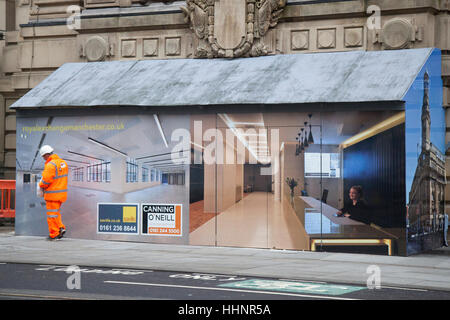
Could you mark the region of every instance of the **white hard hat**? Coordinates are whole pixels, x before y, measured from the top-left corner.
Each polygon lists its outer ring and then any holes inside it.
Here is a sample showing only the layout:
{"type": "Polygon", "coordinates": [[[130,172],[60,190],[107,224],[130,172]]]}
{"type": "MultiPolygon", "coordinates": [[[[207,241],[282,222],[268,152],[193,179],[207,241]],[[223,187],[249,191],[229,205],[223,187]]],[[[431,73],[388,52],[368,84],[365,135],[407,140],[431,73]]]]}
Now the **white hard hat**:
{"type": "Polygon", "coordinates": [[[39,151],[41,157],[45,155],[45,154],[49,154],[53,152],[54,149],[50,146],[49,145],[45,145],[41,147],[39,151]]]}

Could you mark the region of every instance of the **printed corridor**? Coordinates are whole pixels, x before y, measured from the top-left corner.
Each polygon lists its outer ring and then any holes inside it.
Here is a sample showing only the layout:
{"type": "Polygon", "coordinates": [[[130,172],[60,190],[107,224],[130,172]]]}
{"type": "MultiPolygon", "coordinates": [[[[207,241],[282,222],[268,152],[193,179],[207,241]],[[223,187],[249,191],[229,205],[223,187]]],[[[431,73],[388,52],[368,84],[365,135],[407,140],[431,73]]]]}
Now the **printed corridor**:
{"type": "Polygon", "coordinates": [[[195,245],[208,245],[267,248],[277,248],[303,250],[309,249],[309,240],[304,227],[286,200],[282,202],[275,200],[273,193],[259,192],[253,192],[229,208],[190,233],[190,244],[195,245]],[[217,244],[215,235],[217,230],[217,244]]]}

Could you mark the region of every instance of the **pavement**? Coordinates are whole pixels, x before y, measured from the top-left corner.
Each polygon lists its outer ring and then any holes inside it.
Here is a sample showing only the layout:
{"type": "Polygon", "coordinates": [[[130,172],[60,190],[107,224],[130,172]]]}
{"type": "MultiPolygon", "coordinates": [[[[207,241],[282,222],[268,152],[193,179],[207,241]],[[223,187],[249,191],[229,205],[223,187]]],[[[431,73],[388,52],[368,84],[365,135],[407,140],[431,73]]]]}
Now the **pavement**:
{"type": "Polygon", "coordinates": [[[395,287],[450,291],[450,249],[445,247],[422,254],[407,257],[301,251],[247,248],[199,246],[186,245],[158,244],[66,238],[59,241],[47,241],[45,237],[29,236],[16,236],[12,229],[0,233],[0,262],[61,265],[73,265],[91,267],[123,268],[234,275],[317,281],[362,285],[366,285],[369,277],[373,273],[368,273],[368,266],[375,265],[379,267],[382,287],[395,287]]]}

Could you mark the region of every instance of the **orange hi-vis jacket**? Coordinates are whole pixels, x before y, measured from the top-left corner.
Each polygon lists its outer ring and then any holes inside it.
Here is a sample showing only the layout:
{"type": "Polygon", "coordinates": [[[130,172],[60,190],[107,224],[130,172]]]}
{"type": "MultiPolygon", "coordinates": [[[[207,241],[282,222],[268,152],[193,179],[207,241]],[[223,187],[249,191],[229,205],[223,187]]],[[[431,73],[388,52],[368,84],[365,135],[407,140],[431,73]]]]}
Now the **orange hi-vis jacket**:
{"type": "Polygon", "coordinates": [[[39,184],[40,187],[44,189],[44,199],[47,201],[56,201],[65,202],[67,198],[68,174],[68,166],[66,162],[60,158],[57,154],[52,154],[46,161],[44,170],[42,173],[42,178],[39,184]]]}

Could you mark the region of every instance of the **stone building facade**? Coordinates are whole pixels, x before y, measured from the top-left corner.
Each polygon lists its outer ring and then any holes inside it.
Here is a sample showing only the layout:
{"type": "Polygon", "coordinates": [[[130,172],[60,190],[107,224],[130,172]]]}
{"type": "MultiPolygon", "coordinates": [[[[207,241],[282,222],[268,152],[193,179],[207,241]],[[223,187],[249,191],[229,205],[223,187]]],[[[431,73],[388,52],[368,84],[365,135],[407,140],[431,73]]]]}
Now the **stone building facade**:
{"type": "MultiPolygon", "coordinates": [[[[446,109],[450,106],[450,0],[227,0],[146,1],[135,0],[0,0],[0,179],[15,178],[16,150],[15,112],[8,107],[65,62],[75,62],[151,59],[204,58],[224,57],[229,58],[278,54],[293,54],[361,50],[392,50],[410,48],[436,47],[442,49],[442,72],[444,85],[443,104],[446,109]],[[231,22],[224,18],[224,12],[232,12],[235,19],[231,22]]],[[[447,141],[450,137],[450,114],[447,118],[447,141]]],[[[446,198],[450,200],[450,188],[446,187],[446,198]]],[[[446,159],[447,173],[450,161],[446,159]]]]}

